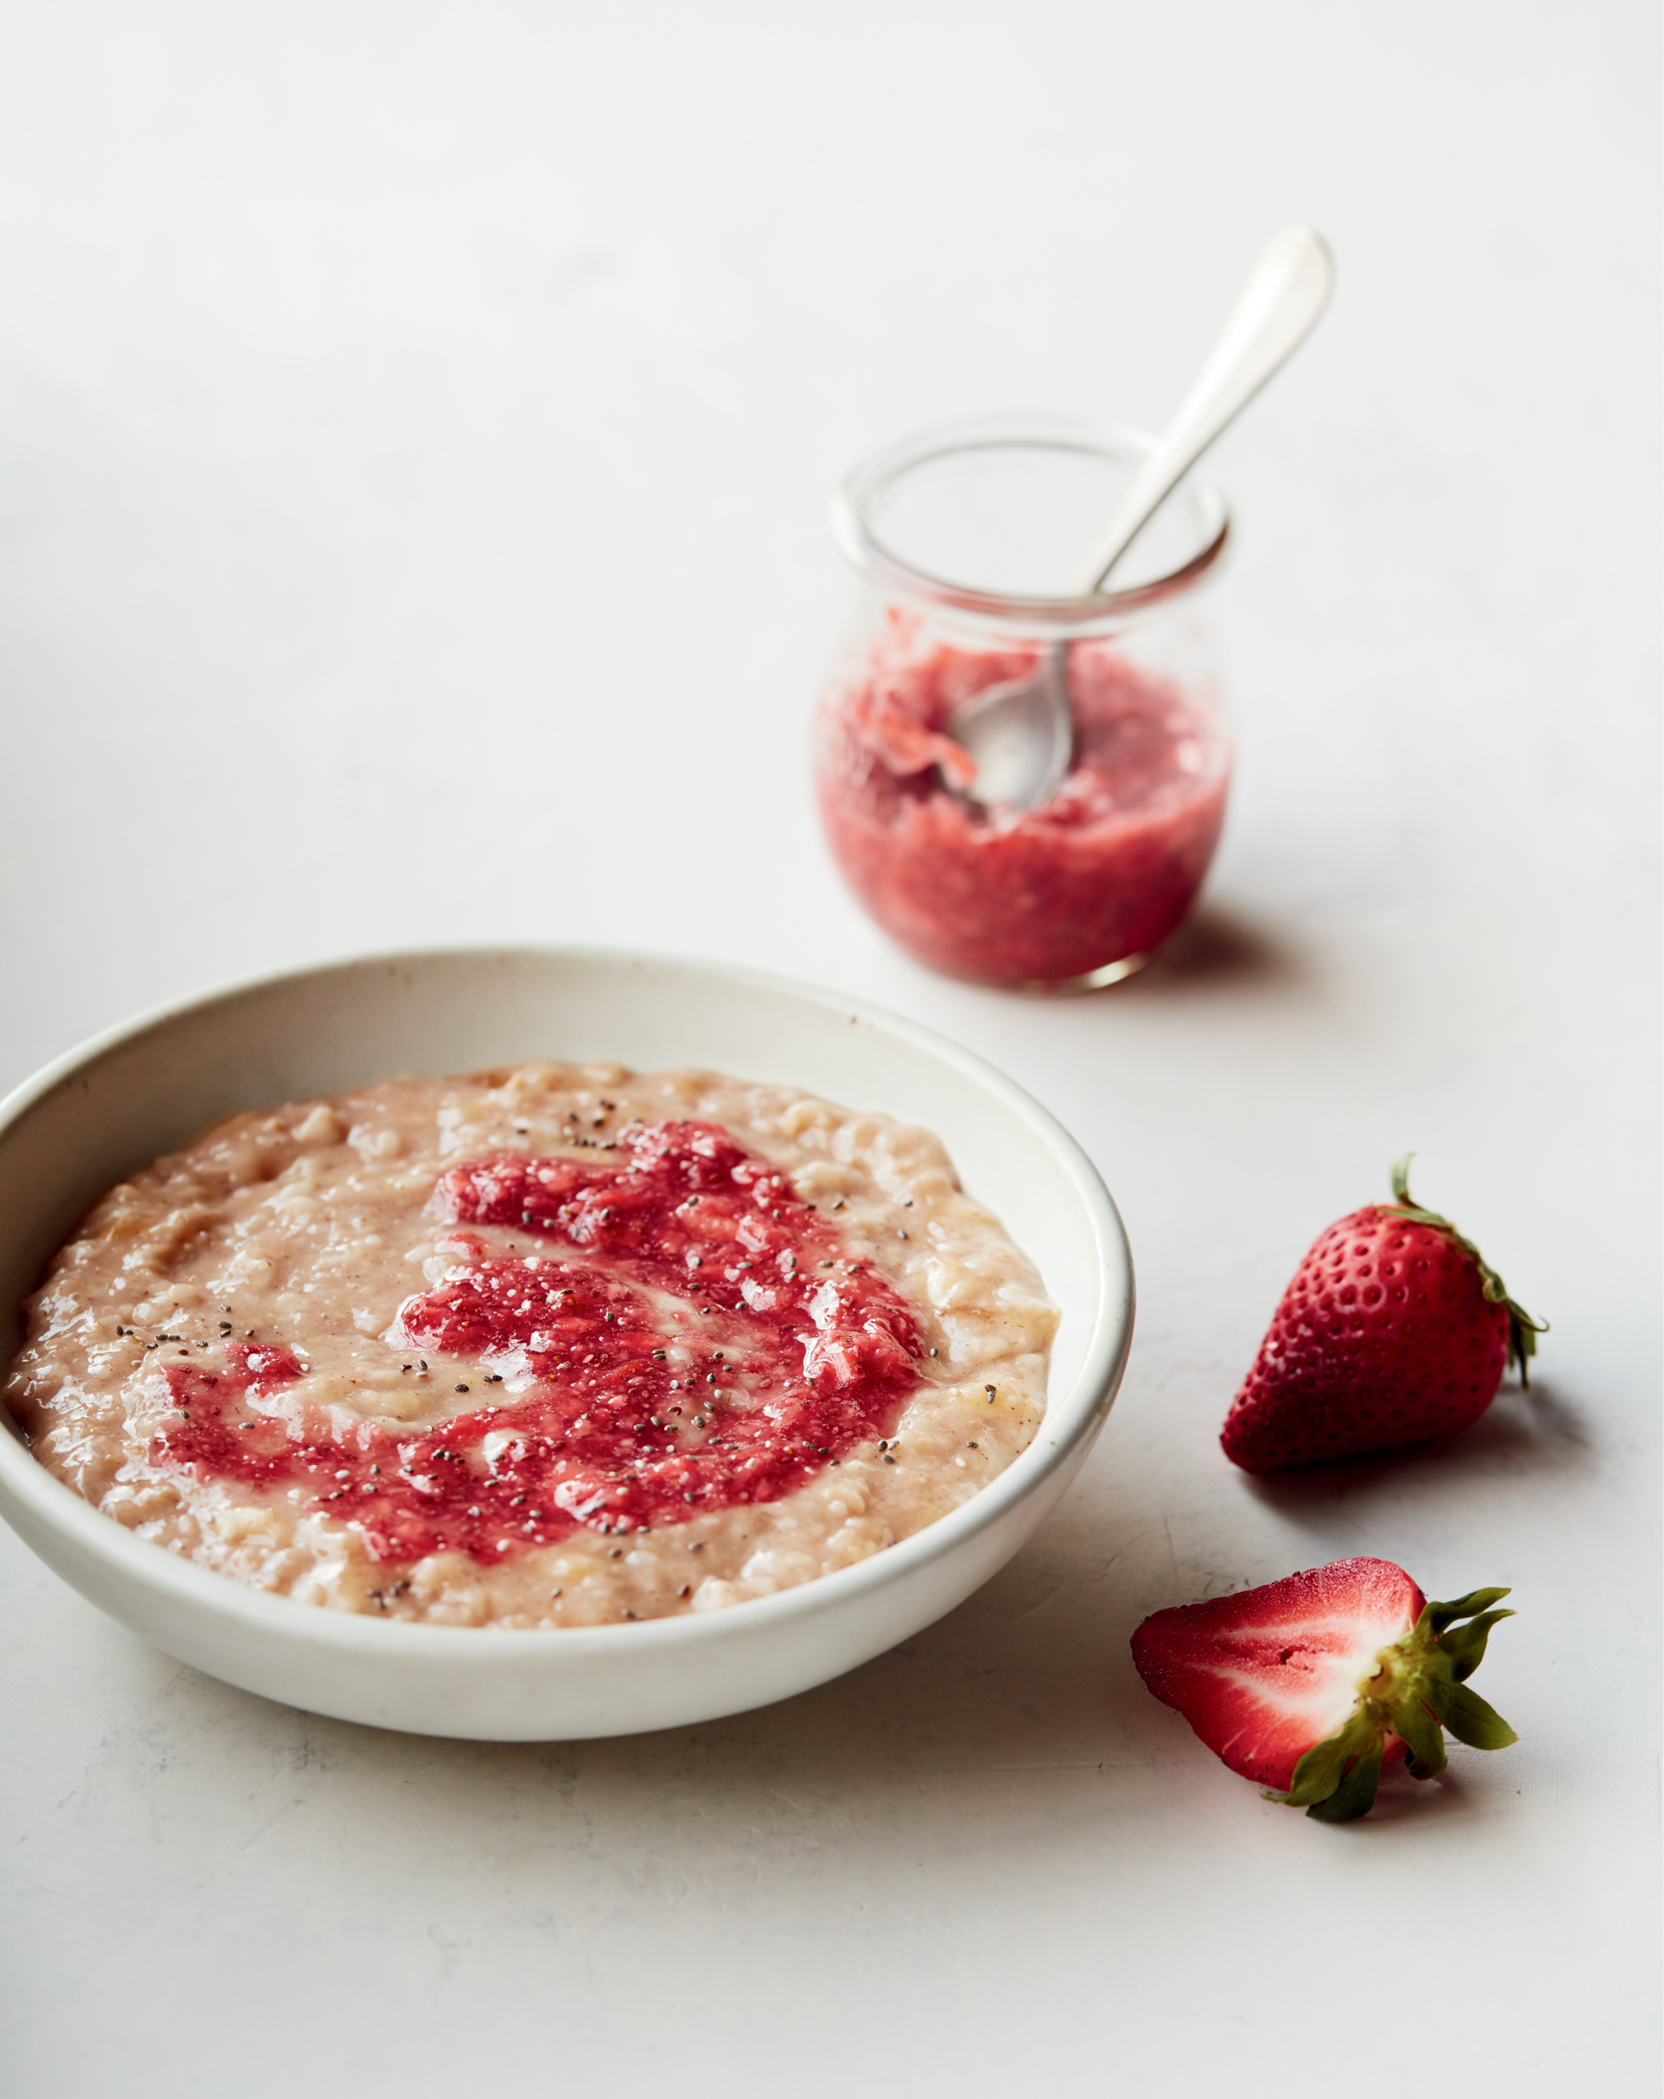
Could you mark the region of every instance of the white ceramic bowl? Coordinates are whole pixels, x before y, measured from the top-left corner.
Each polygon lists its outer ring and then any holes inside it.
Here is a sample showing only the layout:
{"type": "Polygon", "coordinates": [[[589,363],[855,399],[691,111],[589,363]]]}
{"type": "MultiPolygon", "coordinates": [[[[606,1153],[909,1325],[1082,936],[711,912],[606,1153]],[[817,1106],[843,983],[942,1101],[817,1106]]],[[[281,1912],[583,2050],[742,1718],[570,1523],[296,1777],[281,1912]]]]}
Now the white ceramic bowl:
{"type": "Polygon", "coordinates": [[[868,1561],[788,1591],[711,1613],[624,1625],[534,1632],[399,1624],[302,1605],[246,1588],[134,1536],[48,1475],[13,1434],[0,1434],[0,1513],[54,1570],[94,1603],[171,1654],[240,1687],[313,1711],[406,1731],[487,1739],[570,1739],[687,1724],[760,1705],[823,1682],[900,1642],[957,1605],[1018,1550],[1059,1499],[1096,1437],[1121,1379],[1133,1320],[1133,1274],[1119,1217],[1094,1168],[1051,1115],[980,1059],[926,1029],[828,992],[742,970],[610,951],[547,949],[426,953],[362,959],[251,983],[153,1013],[71,1052],[0,1103],[0,1362],[16,1350],[19,1304],[92,1199],[125,1174],[231,1111],[346,1090],[401,1073],[440,1075],[525,1059],[611,1060],[644,1069],[694,1065],[787,1084],[930,1126],[944,1138],[967,1188],[992,1208],[1033,1259],[1062,1311],[1044,1424],[1033,1445],[968,1504],[868,1561]]]}

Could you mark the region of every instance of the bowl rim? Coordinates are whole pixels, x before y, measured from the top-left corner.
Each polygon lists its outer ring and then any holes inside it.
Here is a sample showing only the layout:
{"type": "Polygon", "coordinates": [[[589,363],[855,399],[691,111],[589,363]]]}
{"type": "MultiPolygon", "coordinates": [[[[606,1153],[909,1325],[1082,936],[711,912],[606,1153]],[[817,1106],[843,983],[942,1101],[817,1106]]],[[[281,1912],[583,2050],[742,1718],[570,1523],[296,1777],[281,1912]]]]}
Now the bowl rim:
{"type": "Polygon", "coordinates": [[[952,1065],[1016,1112],[1056,1154],[1091,1224],[1100,1266],[1100,1295],[1081,1365],[1067,1393],[1049,1393],[1042,1429],[1011,1465],[959,1507],[865,1560],[782,1590],[707,1611],[613,1625],[536,1628],[412,1624],[306,1604],[253,1588],[135,1535],[77,1494],[35,1459],[8,1410],[0,1406],[0,1516],[15,1497],[43,1528],[68,1535],[114,1571],[271,1636],[307,1638],[339,1653],[385,1658],[499,1656],[506,1650],[529,1661],[566,1655],[592,1662],[610,1653],[639,1655],[669,1641],[720,1644],[754,1629],[811,1618],[900,1581],[967,1545],[1046,1483],[1097,1425],[1115,1396],[1130,1348],[1135,1312],[1135,1278],[1125,1229],[1109,1191],[1086,1153],[1049,1110],[991,1063],[933,1028],[863,999],[781,974],[704,958],[593,943],[485,943],[367,951],[243,977],[162,1003],[92,1035],[43,1066],[0,1099],[0,1139],[56,1090],[118,1049],[245,998],[332,975],[458,961],[510,960],[624,965],[710,976],[785,998],[833,1008],[952,1065]]]}

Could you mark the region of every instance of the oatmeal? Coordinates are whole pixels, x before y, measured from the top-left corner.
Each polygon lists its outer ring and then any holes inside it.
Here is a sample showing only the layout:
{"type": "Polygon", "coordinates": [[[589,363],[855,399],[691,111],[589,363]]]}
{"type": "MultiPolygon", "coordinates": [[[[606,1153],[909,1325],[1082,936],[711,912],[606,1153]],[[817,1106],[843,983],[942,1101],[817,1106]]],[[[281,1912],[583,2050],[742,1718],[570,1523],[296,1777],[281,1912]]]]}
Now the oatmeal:
{"type": "Polygon", "coordinates": [[[333,1099],[234,1117],[111,1191],[55,1260],[3,1394],[39,1461],[106,1514],[155,1542],[246,1583],[314,1604],[436,1623],[565,1626],[664,1616],[764,1595],[864,1559],[948,1512],[1012,1461],[1040,1425],[1054,1313],[1031,1266],[990,1215],[960,1190],[942,1145],[928,1132],[786,1090],[695,1072],[637,1076],[615,1066],[532,1064],[441,1081],[401,1079],[333,1099]]]}

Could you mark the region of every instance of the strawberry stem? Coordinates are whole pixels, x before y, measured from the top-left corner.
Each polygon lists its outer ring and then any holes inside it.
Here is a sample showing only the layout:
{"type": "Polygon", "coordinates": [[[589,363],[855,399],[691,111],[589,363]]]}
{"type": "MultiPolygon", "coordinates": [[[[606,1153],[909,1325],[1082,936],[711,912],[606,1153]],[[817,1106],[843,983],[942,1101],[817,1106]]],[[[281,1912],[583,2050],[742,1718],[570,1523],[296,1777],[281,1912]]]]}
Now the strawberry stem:
{"type": "Polygon", "coordinates": [[[1510,1297],[1501,1277],[1485,1260],[1477,1248],[1449,1219],[1416,1205],[1409,1193],[1408,1173],[1414,1152],[1403,1155],[1391,1168],[1391,1183],[1396,1207],[1408,1220],[1443,1230],[1472,1259],[1479,1275],[1485,1301],[1503,1306],[1508,1318],[1508,1367],[1518,1367],[1522,1386],[1529,1385],[1529,1361],[1536,1351],[1536,1335],[1549,1331],[1549,1323],[1536,1321],[1519,1303],[1510,1297]]]}
{"type": "Polygon", "coordinates": [[[1433,1777],[1445,1768],[1444,1729],[1469,1746],[1489,1751],[1506,1747],[1519,1739],[1507,1722],[1466,1685],[1482,1659],[1491,1628],[1514,1612],[1492,1608],[1509,1590],[1491,1587],[1448,1603],[1427,1602],[1411,1632],[1379,1652],[1372,1669],[1359,1686],[1358,1704],[1341,1728],[1306,1752],[1295,1767],[1288,1793],[1268,1796],[1291,1806],[1304,1806],[1311,1818],[1333,1823],[1358,1819],[1373,1806],[1384,1752],[1394,1737],[1406,1743],[1409,1772],[1418,1780],[1433,1777]]]}

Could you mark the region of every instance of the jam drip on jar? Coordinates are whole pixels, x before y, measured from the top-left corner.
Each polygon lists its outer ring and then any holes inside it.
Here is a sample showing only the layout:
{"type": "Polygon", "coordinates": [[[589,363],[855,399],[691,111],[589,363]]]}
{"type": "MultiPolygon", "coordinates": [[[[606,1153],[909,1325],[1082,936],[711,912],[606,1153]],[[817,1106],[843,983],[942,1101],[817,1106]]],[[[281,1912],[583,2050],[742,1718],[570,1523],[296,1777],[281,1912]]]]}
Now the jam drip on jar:
{"type": "Polygon", "coordinates": [[[789,1494],[857,1444],[887,1434],[918,1379],[922,1343],[910,1305],[870,1263],[850,1257],[835,1227],[794,1195],[784,1177],[716,1125],[674,1120],[621,1131],[622,1166],[503,1153],[459,1165],[439,1180],[432,1207],[457,1227],[443,1243],[464,1257],[435,1287],[404,1302],[390,1338],[406,1349],[477,1361],[491,1388],[512,1381],[514,1395],[416,1430],[372,1420],[343,1427],[267,1417],[249,1405],[303,1373],[289,1350],[238,1348],[222,1373],[184,1364],[165,1368],[177,1415],[154,1441],[157,1461],[252,1485],[301,1490],[305,1508],[359,1527],[374,1559],[407,1561],[448,1549],[489,1565],[582,1528],[623,1535],[789,1494]],[[548,1243],[549,1251],[521,1257],[494,1250],[472,1226],[505,1226],[548,1243]]]}

